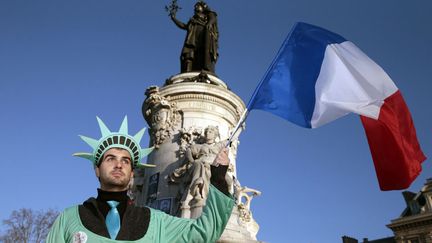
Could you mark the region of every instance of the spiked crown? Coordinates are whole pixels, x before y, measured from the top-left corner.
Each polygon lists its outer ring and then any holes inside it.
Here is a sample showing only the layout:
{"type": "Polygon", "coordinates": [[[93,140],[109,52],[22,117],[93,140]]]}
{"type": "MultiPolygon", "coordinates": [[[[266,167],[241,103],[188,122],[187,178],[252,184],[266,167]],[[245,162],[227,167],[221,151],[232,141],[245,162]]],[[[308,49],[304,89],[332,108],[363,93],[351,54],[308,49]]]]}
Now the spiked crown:
{"type": "Polygon", "coordinates": [[[140,142],[142,138],[146,128],[141,129],[138,133],[133,136],[128,134],[128,127],[127,116],[125,116],[118,132],[111,132],[101,119],[98,117],[96,117],[99,125],[102,137],[98,140],[84,136],[80,135],[80,138],[84,141],[93,149],[93,153],[76,153],[72,155],[76,156],[81,157],[92,161],[95,166],[98,166],[101,158],[106,151],[111,148],[120,148],[124,149],[128,151],[131,157],[133,167],[143,168],[148,167],[155,167],[155,165],[145,164],[140,163],[141,159],[146,156],[154,149],[153,147],[141,149],[140,142]]]}

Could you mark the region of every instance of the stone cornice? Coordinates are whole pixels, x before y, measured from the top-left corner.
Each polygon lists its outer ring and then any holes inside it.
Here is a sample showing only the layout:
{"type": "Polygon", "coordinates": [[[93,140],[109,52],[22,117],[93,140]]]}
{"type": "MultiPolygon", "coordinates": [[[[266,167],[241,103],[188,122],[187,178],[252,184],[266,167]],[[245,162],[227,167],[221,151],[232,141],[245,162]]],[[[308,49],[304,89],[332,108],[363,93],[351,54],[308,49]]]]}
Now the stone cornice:
{"type": "Polygon", "coordinates": [[[430,213],[425,213],[421,214],[410,216],[400,218],[393,220],[392,219],[392,223],[386,226],[394,231],[406,230],[408,229],[417,228],[423,226],[431,226],[432,224],[432,214],[430,213]]]}
{"type": "Polygon", "coordinates": [[[230,91],[220,86],[210,84],[200,83],[190,83],[178,83],[163,87],[160,90],[160,94],[165,97],[169,97],[169,100],[174,102],[181,101],[191,101],[195,100],[206,101],[212,103],[217,104],[224,107],[238,120],[245,108],[245,105],[241,99],[237,95],[230,91]]]}

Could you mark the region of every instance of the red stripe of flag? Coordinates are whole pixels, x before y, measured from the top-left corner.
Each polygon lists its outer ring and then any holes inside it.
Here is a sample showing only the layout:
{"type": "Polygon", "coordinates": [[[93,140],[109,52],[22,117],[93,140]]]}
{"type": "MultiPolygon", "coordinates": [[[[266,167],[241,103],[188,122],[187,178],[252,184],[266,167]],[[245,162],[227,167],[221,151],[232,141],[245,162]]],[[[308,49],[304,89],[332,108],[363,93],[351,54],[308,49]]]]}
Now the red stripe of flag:
{"type": "Polygon", "coordinates": [[[421,171],[421,164],[426,158],[422,151],[418,142],[414,125],[411,115],[399,90],[387,98],[386,98],[380,111],[378,120],[362,116],[360,117],[366,133],[376,172],[381,190],[399,190],[408,188],[421,171]]]}

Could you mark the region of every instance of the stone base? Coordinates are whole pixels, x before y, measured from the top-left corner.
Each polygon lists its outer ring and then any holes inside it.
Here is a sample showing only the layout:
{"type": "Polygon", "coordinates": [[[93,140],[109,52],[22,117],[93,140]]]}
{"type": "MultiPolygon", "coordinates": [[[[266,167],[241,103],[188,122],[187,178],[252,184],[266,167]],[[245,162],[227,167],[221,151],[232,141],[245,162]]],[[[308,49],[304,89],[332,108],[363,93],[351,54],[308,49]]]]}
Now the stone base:
{"type": "Polygon", "coordinates": [[[217,242],[220,243],[257,243],[263,241],[257,241],[256,236],[259,226],[252,217],[249,222],[243,222],[240,218],[239,209],[235,206],[225,229],[221,237],[217,242]],[[255,229],[250,229],[252,224],[252,227],[255,229]]]}
{"type": "Polygon", "coordinates": [[[212,84],[224,87],[227,90],[227,86],[224,81],[223,81],[217,77],[210,73],[202,72],[189,72],[187,73],[182,73],[175,75],[171,77],[166,80],[165,85],[175,84],[185,82],[195,82],[203,83],[212,84]]]}
{"type": "MultiPolygon", "coordinates": [[[[187,187],[182,180],[188,181],[181,176],[190,176],[191,171],[185,174],[179,174],[179,178],[172,180],[172,175],[177,169],[181,171],[186,159],[185,153],[192,145],[203,144],[204,133],[203,129],[212,126],[218,130],[219,136],[215,140],[216,144],[225,141],[231,134],[245,109],[244,103],[236,94],[229,90],[224,82],[213,74],[202,72],[190,72],[175,75],[166,80],[165,85],[160,88],[156,86],[149,87],[146,92],[147,97],[142,106],[143,115],[150,127],[150,145],[157,147],[147,158],[147,163],[156,165],[156,167],[147,169],[138,176],[145,177],[135,179],[137,191],[141,192],[136,201],[138,205],[148,205],[154,208],[160,209],[172,215],[181,215],[185,218],[195,218],[199,215],[192,212],[183,214],[180,203],[183,197],[188,196],[187,187]]],[[[231,243],[252,243],[259,242],[256,237],[259,227],[249,210],[252,197],[261,193],[246,187],[240,187],[240,183],[234,184],[234,178],[236,178],[236,164],[238,137],[234,137],[229,152],[230,168],[227,174],[230,180],[230,192],[244,193],[235,196],[241,205],[237,205],[234,209],[224,232],[218,242],[231,243]],[[241,197],[246,197],[246,204],[242,204],[241,197]]]]}

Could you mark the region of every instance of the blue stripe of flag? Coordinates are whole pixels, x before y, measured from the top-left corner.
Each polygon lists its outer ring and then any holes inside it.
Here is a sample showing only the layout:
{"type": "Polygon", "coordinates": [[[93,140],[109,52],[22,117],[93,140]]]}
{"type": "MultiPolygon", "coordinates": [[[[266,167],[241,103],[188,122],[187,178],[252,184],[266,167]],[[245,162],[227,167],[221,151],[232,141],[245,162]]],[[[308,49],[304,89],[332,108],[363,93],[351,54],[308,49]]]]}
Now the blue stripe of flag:
{"type": "Polygon", "coordinates": [[[347,40],[339,35],[319,27],[305,23],[299,22],[293,28],[285,40],[276,56],[253,95],[248,105],[248,110],[257,109],[265,110],[292,122],[300,126],[310,128],[311,126],[311,120],[315,104],[315,84],[319,75],[324,56],[325,50],[329,44],[341,43],[347,40]]]}

